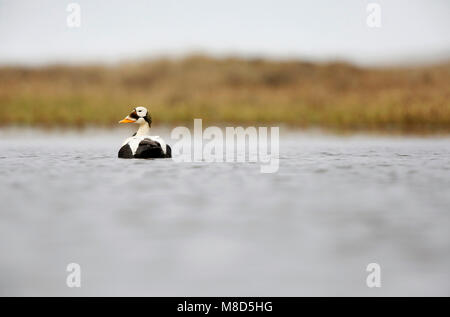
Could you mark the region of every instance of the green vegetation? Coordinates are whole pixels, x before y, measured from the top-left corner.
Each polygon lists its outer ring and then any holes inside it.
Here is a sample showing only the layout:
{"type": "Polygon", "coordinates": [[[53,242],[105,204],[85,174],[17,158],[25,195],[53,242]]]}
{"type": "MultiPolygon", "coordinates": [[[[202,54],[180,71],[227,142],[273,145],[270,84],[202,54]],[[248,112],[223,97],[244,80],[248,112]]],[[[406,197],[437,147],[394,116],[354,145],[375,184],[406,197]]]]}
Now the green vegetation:
{"type": "Polygon", "coordinates": [[[193,56],[180,60],[163,59],[107,66],[48,66],[40,68],[12,67],[0,67],[0,123],[48,126],[84,126],[94,124],[105,126],[114,125],[137,105],[147,106],[154,117],[154,124],[192,124],[193,118],[202,118],[206,124],[231,124],[235,125],[280,124],[297,127],[318,127],[340,131],[372,130],[386,132],[407,132],[421,133],[450,132],[450,63],[425,67],[407,68],[361,68],[343,63],[316,64],[298,61],[270,61],[258,59],[247,60],[234,58],[216,59],[200,56],[193,56]]]}

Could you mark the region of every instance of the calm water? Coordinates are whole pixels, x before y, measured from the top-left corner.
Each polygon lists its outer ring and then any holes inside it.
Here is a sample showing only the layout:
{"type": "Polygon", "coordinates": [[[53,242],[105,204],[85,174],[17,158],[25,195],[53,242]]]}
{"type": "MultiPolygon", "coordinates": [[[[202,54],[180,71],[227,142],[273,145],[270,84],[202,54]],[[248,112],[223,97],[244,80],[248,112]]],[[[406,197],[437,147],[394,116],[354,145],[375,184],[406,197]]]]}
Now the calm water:
{"type": "Polygon", "coordinates": [[[282,135],[280,169],[276,174],[260,174],[258,164],[242,163],[176,163],[171,160],[118,160],[115,155],[126,132],[46,134],[29,131],[22,135],[10,130],[0,132],[0,295],[7,295],[265,295],[450,295],[450,138],[331,137],[293,133],[282,135]],[[80,263],[82,272],[82,288],[76,289],[66,287],[66,265],[71,262],[80,263]],[[370,289],[366,286],[366,264],[378,262],[382,270],[382,288],[370,289]]]}

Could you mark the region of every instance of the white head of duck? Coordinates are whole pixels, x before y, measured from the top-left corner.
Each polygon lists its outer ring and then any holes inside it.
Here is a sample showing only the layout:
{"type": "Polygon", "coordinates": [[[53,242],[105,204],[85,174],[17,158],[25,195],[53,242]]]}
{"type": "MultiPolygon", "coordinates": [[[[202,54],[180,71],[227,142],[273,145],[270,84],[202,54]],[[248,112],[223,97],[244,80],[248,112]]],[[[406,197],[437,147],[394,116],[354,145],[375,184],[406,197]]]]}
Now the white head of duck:
{"type": "Polygon", "coordinates": [[[151,116],[149,113],[147,108],[141,106],[134,108],[131,113],[118,123],[134,123],[139,124],[139,128],[135,135],[136,136],[150,135],[149,134],[152,121],[151,116]]]}

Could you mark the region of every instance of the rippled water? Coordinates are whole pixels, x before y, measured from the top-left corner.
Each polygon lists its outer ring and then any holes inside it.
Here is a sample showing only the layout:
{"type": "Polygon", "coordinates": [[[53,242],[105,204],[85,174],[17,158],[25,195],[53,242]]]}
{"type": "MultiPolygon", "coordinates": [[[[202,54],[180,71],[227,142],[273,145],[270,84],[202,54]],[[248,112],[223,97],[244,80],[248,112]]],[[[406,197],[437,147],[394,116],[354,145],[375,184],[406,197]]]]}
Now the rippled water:
{"type": "Polygon", "coordinates": [[[282,134],[280,169],[276,174],[260,174],[258,164],[242,163],[176,163],[171,160],[120,160],[116,158],[118,148],[125,134],[117,132],[47,134],[30,131],[23,134],[3,130],[0,134],[0,255],[0,295],[204,295],[208,296],[245,295],[450,295],[450,138],[333,137],[293,133],[282,134]],[[66,265],[71,262],[80,263],[82,271],[82,286],[78,289],[66,287],[66,265]],[[378,262],[382,270],[382,287],[375,289],[366,287],[366,264],[378,262]]]}

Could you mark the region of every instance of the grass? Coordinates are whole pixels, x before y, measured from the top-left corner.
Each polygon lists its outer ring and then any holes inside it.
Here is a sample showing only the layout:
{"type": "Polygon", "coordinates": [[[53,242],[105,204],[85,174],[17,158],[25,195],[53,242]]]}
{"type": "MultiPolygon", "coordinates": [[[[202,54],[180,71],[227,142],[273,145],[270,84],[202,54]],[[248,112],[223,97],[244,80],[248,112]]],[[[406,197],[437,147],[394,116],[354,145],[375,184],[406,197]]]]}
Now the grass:
{"type": "Polygon", "coordinates": [[[205,124],[266,125],[283,124],[294,127],[318,127],[338,131],[368,131],[414,133],[450,133],[450,63],[424,67],[406,68],[362,68],[344,63],[315,64],[299,61],[271,61],[259,59],[240,59],[234,58],[216,59],[203,56],[193,56],[178,60],[163,59],[107,66],[98,65],[84,66],[49,66],[38,68],[16,67],[0,67],[0,123],[4,125],[57,126],[83,127],[89,125],[113,126],[137,105],[147,106],[152,114],[154,124],[192,124],[193,118],[202,118],[205,124]]]}

